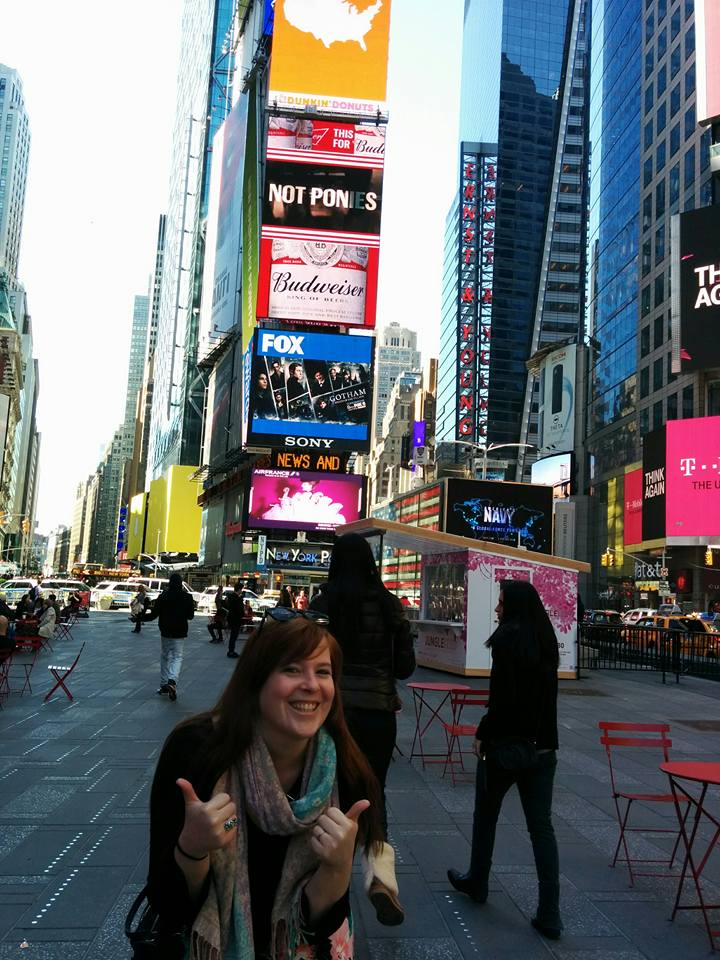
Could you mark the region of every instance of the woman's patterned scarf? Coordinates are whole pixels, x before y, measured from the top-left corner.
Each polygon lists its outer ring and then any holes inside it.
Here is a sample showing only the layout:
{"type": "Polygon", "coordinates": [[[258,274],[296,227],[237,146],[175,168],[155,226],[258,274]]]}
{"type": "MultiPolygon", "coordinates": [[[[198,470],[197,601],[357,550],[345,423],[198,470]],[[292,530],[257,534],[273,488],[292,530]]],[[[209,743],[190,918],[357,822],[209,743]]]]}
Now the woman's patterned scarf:
{"type": "Polygon", "coordinates": [[[258,733],[242,759],[239,772],[235,767],[217,782],[213,794],[227,789],[236,804],[238,822],[236,846],[210,852],[210,886],[208,895],[192,927],[189,960],[221,960],[234,923],[235,949],[239,960],[255,960],[247,856],[247,814],[265,834],[291,836],[272,911],[272,932],[271,955],[275,960],[292,960],[296,955],[313,956],[304,942],[300,913],[302,890],[320,862],[309,846],[310,830],[327,807],[338,804],[335,743],[322,727],[310,745],[303,770],[301,796],[292,802],[282,788],[267,747],[258,733]]]}

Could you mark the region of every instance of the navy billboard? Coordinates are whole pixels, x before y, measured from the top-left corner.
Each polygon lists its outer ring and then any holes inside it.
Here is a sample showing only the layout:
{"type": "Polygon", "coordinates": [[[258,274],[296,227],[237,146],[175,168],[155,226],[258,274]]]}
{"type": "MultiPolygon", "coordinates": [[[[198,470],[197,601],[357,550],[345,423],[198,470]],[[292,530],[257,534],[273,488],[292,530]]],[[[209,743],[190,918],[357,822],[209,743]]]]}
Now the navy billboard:
{"type": "Polygon", "coordinates": [[[250,390],[248,445],[259,447],[365,452],[369,450],[371,434],[374,342],[372,337],[260,329],[254,335],[250,390]]]}
{"type": "Polygon", "coordinates": [[[553,487],[532,484],[460,479],[447,479],[445,511],[445,532],[473,539],[491,542],[548,554],[552,553],[553,487]]]}

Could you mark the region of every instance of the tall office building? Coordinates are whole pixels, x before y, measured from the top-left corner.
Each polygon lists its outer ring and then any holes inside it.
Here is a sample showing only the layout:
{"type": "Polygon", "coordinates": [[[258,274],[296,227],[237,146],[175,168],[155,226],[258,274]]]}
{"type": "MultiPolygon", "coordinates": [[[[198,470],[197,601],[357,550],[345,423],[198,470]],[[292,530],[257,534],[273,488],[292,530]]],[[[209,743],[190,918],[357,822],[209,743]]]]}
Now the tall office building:
{"type": "MultiPolygon", "coordinates": [[[[642,469],[643,438],[669,421],[720,414],[720,370],[679,374],[672,372],[670,217],[720,201],[720,191],[713,197],[710,127],[699,127],[696,112],[696,28],[694,0],[631,0],[621,6],[594,1],[590,111],[593,146],[589,239],[590,275],[588,331],[591,345],[587,445],[593,465],[593,493],[587,557],[592,563],[592,594],[632,604],[634,593],[634,557],[624,553],[623,545],[637,542],[638,535],[625,530],[626,468],[642,469]],[[614,567],[602,568],[598,560],[609,546],[614,567]]],[[[676,572],[702,568],[704,546],[675,546],[666,557],[670,582],[677,582],[676,572]]],[[[701,603],[700,576],[694,576],[695,599],[701,603]]],[[[664,540],[653,544],[664,555],[664,540]]],[[[693,576],[682,578],[691,591],[693,576]]],[[[707,53],[716,63],[717,49],[707,53]]],[[[645,547],[630,547],[633,554],[645,547]]]]}
{"type": "Polygon", "coordinates": [[[382,424],[393,387],[399,375],[405,371],[420,371],[421,367],[420,353],[417,347],[417,333],[393,320],[381,332],[378,339],[376,363],[375,432],[376,441],[381,436],[382,424]]]}
{"type": "Polygon", "coordinates": [[[229,111],[232,58],[229,33],[235,8],[234,0],[185,0],[183,15],[168,203],[164,237],[164,253],[155,354],[151,426],[148,454],[148,479],[155,479],[172,464],[199,464],[204,384],[197,370],[198,322],[201,293],[204,246],[202,226],[207,214],[213,136],[229,111]]]}
{"type": "Polygon", "coordinates": [[[127,458],[132,457],[134,443],[136,411],[138,395],[142,387],[144,373],[146,364],[149,321],[150,296],[136,295],[134,299],[133,314],[128,365],[125,410],[123,425],[123,451],[127,458]]]}
{"type": "Polygon", "coordinates": [[[148,361],[153,358],[157,341],[157,336],[160,306],[160,298],[163,270],[165,246],[165,237],[167,218],[165,214],[161,214],[159,218],[154,273],[152,281],[150,313],[147,334],[146,354],[148,361]]]}
{"type": "Polygon", "coordinates": [[[6,273],[12,284],[18,275],[18,264],[24,211],[30,140],[28,117],[25,107],[21,79],[17,71],[0,63],[0,270],[6,273]]]}
{"type": "MultiPolygon", "coordinates": [[[[526,367],[527,360],[543,345],[577,338],[582,334],[585,260],[587,49],[585,0],[466,0],[464,19],[458,192],[446,220],[436,440],[467,441],[483,446],[489,443],[537,443],[538,386],[526,367]]],[[[502,459],[515,459],[515,451],[509,449],[502,459]]],[[[523,459],[520,455],[519,477],[523,475],[523,459]]]]}

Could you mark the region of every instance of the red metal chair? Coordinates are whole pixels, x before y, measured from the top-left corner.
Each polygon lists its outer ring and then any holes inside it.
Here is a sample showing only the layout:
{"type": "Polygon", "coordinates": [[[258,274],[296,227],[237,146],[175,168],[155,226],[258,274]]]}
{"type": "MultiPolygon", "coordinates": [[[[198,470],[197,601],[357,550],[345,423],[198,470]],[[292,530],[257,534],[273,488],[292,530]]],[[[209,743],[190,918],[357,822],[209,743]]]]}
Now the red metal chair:
{"type": "MultiPolygon", "coordinates": [[[[671,872],[681,837],[681,831],[674,828],[627,826],[632,803],[676,803],[672,793],[635,793],[617,789],[613,764],[613,750],[620,748],[649,748],[661,751],[665,763],[669,762],[669,750],[673,741],[669,738],[670,726],[665,723],[636,723],[600,721],[598,725],[601,731],[600,742],[605,748],[609,766],[612,791],[620,832],[612,863],[613,868],[618,861],[627,863],[630,879],[630,886],[634,886],[634,877],[639,876],[669,877],[678,875],[671,872]],[[626,837],[627,832],[654,833],[669,833],[677,835],[670,858],[656,860],[630,857],[626,837]],[[633,871],[633,864],[664,864],[668,870],[662,873],[633,871]],[[618,736],[617,733],[624,734],[629,733],[635,736],[618,736]],[[621,846],[626,856],[619,857],[621,846]],[[627,802],[623,810],[623,801],[627,802]]],[[[687,817],[689,806],[683,818],[683,824],[687,817]]]]}
{"type": "Polygon", "coordinates": [[[451,722],[441,721],[446,734],[447,742],[447,753],[443,770],[443,778],[449,765],[453,786],[455,786],[458,778],[455,772],[455,766],[459,765],[464,774],[470,772],[465,770],[463,758],[463,753],[468,754],[468,750],[463,752],[460,737],[474,737],[478,726],[478,721],[472,723],[462,722],[464,708],[469,707],[487,707],[489,696],[489,689],[481,691],[460,691],[451,693],[451,704],[452,718],[451,722]]]}
{"type": "Polygon", "coordinates": [[[55,685],[49,691],[44,698],[44,702],[48,701],[56,690],[61,687],[71,702],[74,699],[65,682],[72,673],[77,665],[86,643],[83,643],[75,659],[71,665],[49,665],[48,669],[56,681],[55,685]]]}

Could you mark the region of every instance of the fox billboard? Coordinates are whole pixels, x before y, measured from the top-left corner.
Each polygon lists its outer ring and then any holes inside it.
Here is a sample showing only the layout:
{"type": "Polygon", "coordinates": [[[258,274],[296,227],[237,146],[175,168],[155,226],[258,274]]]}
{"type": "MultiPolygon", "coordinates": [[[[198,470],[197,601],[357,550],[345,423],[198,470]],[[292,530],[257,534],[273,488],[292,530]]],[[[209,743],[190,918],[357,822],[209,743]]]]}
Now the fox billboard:
{"type": "Polygon", "coordinates": [[[711,369],[720,366],[720,206],[709,206],[671,217],[672,287],[671,317],[672,321],[672,369],[674,374],[711,369]]]}
{"type": "Polygon", "coordinates": [[[363,3],[344,0],[275,0],[273,38],[268,101],[271,107],[301,111],[308,107],[330,114],[375,116],[387,108],[387,70],[391,0],[373,0],[363,3]]]}
{"type": "Polygon", "coordinates": [[[337,452],[348,451],[368,452],[370,444],[374,343],[373,337],[260,329],[255,336],[250,391],[250,415],[248,441],[249,446],[337,452]]]}

